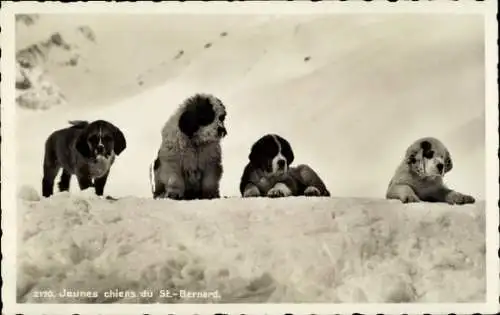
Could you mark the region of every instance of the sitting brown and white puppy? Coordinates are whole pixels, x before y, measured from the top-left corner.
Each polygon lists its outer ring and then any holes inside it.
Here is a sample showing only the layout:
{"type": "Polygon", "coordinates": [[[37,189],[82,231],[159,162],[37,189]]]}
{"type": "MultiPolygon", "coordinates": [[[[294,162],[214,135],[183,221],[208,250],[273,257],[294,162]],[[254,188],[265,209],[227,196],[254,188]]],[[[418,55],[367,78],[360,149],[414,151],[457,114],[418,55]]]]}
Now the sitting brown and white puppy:
{"type": "Polygon", "coordinates": [[[303,195],[308,196],[330,196],[329,192],[321,179],[312,168],[307,165],[303,164],[293,167],[290,166],[294,159],[294,154],[291,146],[289,142],[281,136],[274,134],[267,134],[262,137],[253,144],[249,157],[249,161],[243,172],[240,183],[240,192],[243,197],[253,197],[266,196],[271,198],[303,195]]]}
{"type": "Polygon", "coordinates": [[[222,163],[221,140],[228,134],[224,124],[226,116],[226,109],[221,100],[210,94],[196,94],[185,100],[165,124],[162,130],[162,140],[157,157],[150,166],[149,177],[153,198],[167,198],[179,200],[211,199],[220,197],[219,186],[223,171],[222,163]]]}
{"type": "Polygon", "coordinates": [[[431,137],[426,137],[418,140],[413,143],[408,147],[404,158],[395,173],[389,184],[386,194],[386,199],[400,199],[403,203],[424,201],[429,202],[445,202],[449,204],[463,204],[474,203],[475,199],[472,196],[460,193],[446,187],[442,180],[445,174],[452,170],[453,166],[452,159],[448,150],[442,142],[435,138],[431,137]]]}
{"type": "Polygon", "coordinates": [[[72,174],[76,176],[81,190],[94,186],[96,195],[102,196],[111,167],[118,155],[126,149],[126,140],[121,130],[109,122],[102,120],[98,120],[91,123],[84,121],[70,121],[71,127],[58,130],[49,135],[45,143],[45,150],[43,168],[42,193],[44,197],[52,196],[55,177],[62,167],[62,172],[58,185],[60,191],[68,191],[72,174]]]}

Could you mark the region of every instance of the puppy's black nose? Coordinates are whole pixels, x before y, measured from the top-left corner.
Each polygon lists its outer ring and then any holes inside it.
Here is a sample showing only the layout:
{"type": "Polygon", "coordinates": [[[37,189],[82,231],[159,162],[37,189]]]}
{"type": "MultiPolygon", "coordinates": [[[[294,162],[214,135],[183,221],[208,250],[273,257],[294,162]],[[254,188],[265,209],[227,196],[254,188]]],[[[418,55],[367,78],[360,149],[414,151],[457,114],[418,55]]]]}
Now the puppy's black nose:
{"type": "Polygon", "coordinates": [[[96,152],[99,154],[103,154],[105,150],[104,146],[100,145],[96,147],[96,152]]]}
{"type": "Polygon", "coordinates": [[[226,128],[222,127],[218,127],[218,135],[222,137],[227,135],[227,131],[226,128]]]}
{"type": "Polygon", "coordinates": [[[444,166],[442,163],[438,163],[436,166],[439,172],[442,173],[444,166]]]}
{"type": "Polygon", "coordinates": [[[280,169],[284,169],[285,165],[285,160],[281,159],[279,161],[278,159],[277,165],[278,163],[278,168],[280,169]]]}

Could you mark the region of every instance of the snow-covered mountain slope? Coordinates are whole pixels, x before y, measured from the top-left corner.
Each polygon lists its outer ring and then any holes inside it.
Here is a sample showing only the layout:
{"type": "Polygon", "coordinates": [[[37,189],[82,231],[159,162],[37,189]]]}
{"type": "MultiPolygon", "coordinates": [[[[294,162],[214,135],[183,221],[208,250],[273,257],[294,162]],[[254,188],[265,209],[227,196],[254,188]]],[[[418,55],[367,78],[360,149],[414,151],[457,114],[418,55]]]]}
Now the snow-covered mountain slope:
{"type": "MultiPolygon", "coordinates": [[[[107,119],[121,128],[127,136],[128,147],[113,168],[107,189],[110,194],[121,195],[150,196],[147,169],[159,146],[161,127],[182,100],[196,92],[214,93],[224,101],[227,107],[229,136],[223,140],[223,161],[225,170],[221,185],[223,195],[238,196],[238,183],[252,143],[266,132],[278,132],[290,141],[296,154],[296,163],[307,163],[319,171],[334,196],[383,197],[387,183],[409,143],[420,137],[433,136],[440,138],[450,148],[456,167],[446,178],[450,186],[484,199],[484,56],[482,19],[468,16],[376,16],[356,17],[340,15],[315,17],[307,16],[261,17],[253,19],[249,15],[236,18],[205,17],[195,24],[195,17],[180,24],[181,18],[148,26],[139,19],[114,22],[98,20],[93,26],[100,55],[94,57],[106,70],[107,81],[123,77],[122,72],[137,73],[159,55],[152,57],[153,51],[163,50],[172,71],[153,67],[151,71],[164,72],[164,83],[113,103],[90,106],[67,106],[36,114],[23,111],[18,114],[18,183],[40,187],[43,142],[51,131],[67,126],[67,119],[107,119]],[[171,60],[171,55],[182,46],[186,53],[177,60],[171,60]],[[203,45],[209,41],[213,44],[207,49],[203,45]]],[[[88,83],[83,77],[75,76],[69,81],[77,91],[80,79],[88,83]]],[[[115,94],[121,92],[111,83],[105,83],[115,94]]]]}

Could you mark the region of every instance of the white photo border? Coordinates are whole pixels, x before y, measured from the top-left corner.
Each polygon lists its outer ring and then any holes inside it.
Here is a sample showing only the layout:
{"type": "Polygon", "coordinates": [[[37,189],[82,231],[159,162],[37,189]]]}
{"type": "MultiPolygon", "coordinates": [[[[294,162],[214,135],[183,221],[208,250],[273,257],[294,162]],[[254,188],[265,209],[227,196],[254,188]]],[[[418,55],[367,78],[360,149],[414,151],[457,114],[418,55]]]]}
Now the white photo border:
{"type": "Polygon", "coordinates": [[[463,1],[323,1],[319,2],[305,1],[249,1],[245,2],[209,1],[164,2],[160,3],[146,2],[80,2],[72,3],[23,1],[2,3],[1,16],[1,47],[3,51],[1,61],[1,115],[2,153],[1,174],[3,183],[1,192],[2,206],[2,263],[2,296],[5,314],[146,314],[167,313],[171,314],[258,313],[274,314],[285,313],[301,314],[340,313],[387,314],[416,313],[446,314],[451,313],[496,313],[499,309],[499,262],[498,258],[499,238],[498,226],[499,218],[498,203],[499,199],[498,182],[499,175],[498,152],[499,145],[498,122],[498,76],[497,72],[498,56],[497,1],[463,1]],[[487,301],[483,303],[460,303],[358,304],[293,304],[289,303],[233,304],[140,304],[16,304],[16,229],[15,164],[16,158],[15,117],[16,113],[14,95],[15,61],[15,13],[97,13],[126,14],[184,14],[188,13],[205,14],[285,14],[346,13],[364,14],[368,13],[479,14],[484,16],[485,41],[486,123],[485,131],[486,155],[486,221],[487,301]]]}

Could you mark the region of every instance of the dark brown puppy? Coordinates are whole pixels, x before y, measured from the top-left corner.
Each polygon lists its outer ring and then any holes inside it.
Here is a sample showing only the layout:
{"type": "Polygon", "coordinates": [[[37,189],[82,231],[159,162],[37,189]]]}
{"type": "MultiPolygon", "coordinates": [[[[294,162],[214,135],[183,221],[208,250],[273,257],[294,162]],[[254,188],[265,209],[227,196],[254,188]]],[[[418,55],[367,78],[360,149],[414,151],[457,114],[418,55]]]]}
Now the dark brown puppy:
{"type": "Polygon", "coordinates": [[[94,186],[96,195],[102,196],[109,173],[116,156],[126,149],[126,140],[121,130],[109,122],[102,120],[98,120],[91,123],[84,121],[70,121],[71,127],[58,130],[52,133],[45,142],[45,151],[43,167],[42,193],[44,197],[50,197],[53,193],[54,180],[58,172],[62,167],[62,172],[58,186],[60,191],[69,191],[71,175],[76,175],[81,190],[94,186]]]}
{"type": "Polygon", "coordinates": [[[290,144],[287,140],[276,134],[267,134],[254,143],[249,154],[249,162],[246,166],[243,172],[240,183],[240,192],[243,197],[254,197],[265,196],[273,198],[292,196],[330,196],[330,193],[321,179],[315,171],[306,164],[302,164],[295,167],[290,166],[294,159],[294,154],[290,144]]]}

